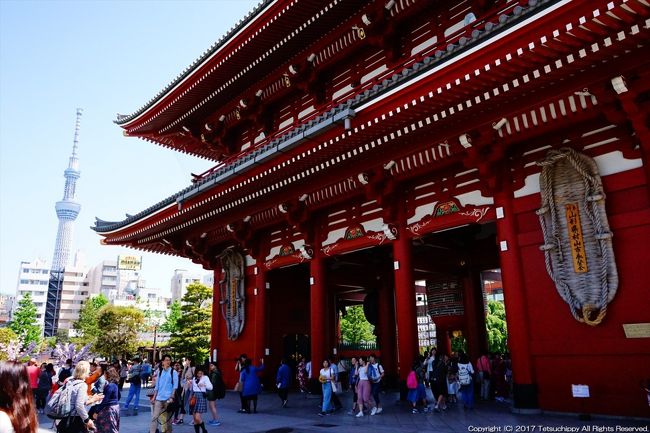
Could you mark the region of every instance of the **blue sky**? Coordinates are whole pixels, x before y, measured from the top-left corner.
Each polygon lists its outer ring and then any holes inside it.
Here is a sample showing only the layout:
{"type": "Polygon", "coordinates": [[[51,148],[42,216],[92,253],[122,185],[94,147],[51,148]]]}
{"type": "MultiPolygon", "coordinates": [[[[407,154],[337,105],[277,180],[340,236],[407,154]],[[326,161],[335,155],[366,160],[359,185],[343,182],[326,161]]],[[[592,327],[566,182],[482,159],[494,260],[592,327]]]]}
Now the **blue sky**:
{"type": "MultiPolygon", "coordinates": [[[[257,1],[241,0],[191,1],[0,1],[0,292],[14,294],[20,261],[41,257],[51,262],[58,223],[54,209],[54,203],[63,197],[64,173],[72,147],[76,108],[83,108],[79,152],[81,177],[77,185],[77,198],[82,207],[76,226],[74,245],[85,252],[87,263],[92,264],[124,254],[142,254],[134,250],[99,245],[100,237],[90,229],[96,216],[106,220],[122,220],[125,213],[136,213],[187,186],[192,172],[199,173],[211,167],[211,162],[187,156],[138,139],[123,137],[121,129],[113,123],[117,113],[130,114],[142,106],[169,83],[236,23],[257,5],[257,1]]],[[[143,253],[143,274],[149,286],[168,290],[173,270],[179,268],[203,271],[187,259],[143,253]]]]}

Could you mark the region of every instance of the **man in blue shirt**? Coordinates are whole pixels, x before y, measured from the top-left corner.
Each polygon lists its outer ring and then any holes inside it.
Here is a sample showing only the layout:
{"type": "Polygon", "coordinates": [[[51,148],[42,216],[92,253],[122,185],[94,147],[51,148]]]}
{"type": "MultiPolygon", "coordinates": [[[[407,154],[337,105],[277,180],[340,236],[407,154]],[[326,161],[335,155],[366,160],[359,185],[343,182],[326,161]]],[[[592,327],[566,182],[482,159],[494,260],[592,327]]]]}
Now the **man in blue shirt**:
{"type": "Polygon", "coordinates": [[[167,410],[168,405],[171,405],[174,401],[175,391],[178,386],[179,380],[178,375],[171,367],[171,357],[168,355],[164,355],[161,362],[162,367],[159,371],[155,386],[155,391],[152,397],[154,404],[152,414],[152,419],[150,425],[150,433],[156,433],[159,424],[161,433],[172,433],[171,417],[167,410]]]}
{"type": "Polygon", "coordinates": [[[278,390],[278,394],[282,402],[282,407],[285,408],[287,407],[288,399],[288,392],[291,381],[291,371],[287,363],[285,358],[282,358],[281,363],[276,375],[276,383],[278,390]]]}

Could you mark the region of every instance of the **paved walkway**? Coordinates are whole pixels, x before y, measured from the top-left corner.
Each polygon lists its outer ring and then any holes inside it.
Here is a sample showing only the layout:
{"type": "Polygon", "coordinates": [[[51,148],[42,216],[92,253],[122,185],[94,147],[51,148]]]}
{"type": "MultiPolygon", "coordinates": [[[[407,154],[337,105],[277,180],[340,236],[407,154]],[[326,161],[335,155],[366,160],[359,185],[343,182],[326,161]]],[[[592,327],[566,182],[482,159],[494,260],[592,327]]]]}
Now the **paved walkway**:
{"type": "MultiPolygon", "coordinates": [[[[206,425],[209,433],[225,432],[242,433],[301,433],[354,432],[366,431],[372,433],[412,433],[428,431],[444,433],[629,433],[637,431],[649,433],[650,418],[643,420],[638,419],[593,417],[591,421],[580,421],[576,415],[541,414],[537,415],[516,415],[511,413],[508,405],[496,402],[477,402],[475,410],[465,411],[460,407],[452,407],[443,413],[412,414],[408,406],[399,402],[397,394],[386,394],[382,396],[384,412],[378,415],[356,418],[345,414],[351,405],[351,394],[344,393],[341,399],[346,408],[326,417],[317,417],[319,396],[305,397],[297,393],[290,393],[288,407],[283,409],[276,394],[260,394],[257,414],[238,414],[239,396],[233,392],[228,392],[226,399],[218,401],[219,417],[223,424],[218,427],[206,425]],[[638,427],[627,431],[622,427],[638,427]]],[[[142,397],[140,415],[121,418],[120,433],[148,433],[150,415],[148,399],[142,397]]],[[[53,433],[51,420],[41,415],[39,433],[53,433]]],[[[173,426],[174,433],[195,433],[191,424],[173,426]]],[[[191,423],[191,416],[185,415],[185,422],[191,423]]],[[[210,418],[209,413],[203,415],[205,420],[210,418]]]]}

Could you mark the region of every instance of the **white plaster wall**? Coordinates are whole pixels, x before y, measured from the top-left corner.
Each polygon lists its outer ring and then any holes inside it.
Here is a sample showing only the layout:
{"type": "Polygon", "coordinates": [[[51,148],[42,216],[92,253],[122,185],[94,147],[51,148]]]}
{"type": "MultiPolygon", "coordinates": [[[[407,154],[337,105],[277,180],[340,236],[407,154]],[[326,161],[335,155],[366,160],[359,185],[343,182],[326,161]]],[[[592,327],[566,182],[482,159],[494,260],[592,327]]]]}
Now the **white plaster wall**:
{"type": "MultiPolygon", "coordinates": [[[[594,158],[601,176],[606,176],[631,170],[642,166],[642,161],[640,158],[634,159],[625,159],[621,151],[614,151],[612,152],[598,156],[594,158]]],[[[539,173],[535,173],[526,177],[524,187],[514,192],[514,197],[517,198],[538,193],[540,192],[539,173]]]]}

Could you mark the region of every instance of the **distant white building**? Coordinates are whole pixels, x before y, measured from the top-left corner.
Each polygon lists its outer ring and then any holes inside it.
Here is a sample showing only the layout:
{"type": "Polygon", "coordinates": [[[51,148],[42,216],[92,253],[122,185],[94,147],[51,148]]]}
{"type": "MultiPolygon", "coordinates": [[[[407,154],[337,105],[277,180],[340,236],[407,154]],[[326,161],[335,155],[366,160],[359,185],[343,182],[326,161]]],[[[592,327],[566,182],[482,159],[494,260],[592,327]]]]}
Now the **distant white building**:
{"type": "Polygon", "coordinates": [[[11,320],[11,314],[15,300],[15,296],[0,295],[0,325],[7,323],[11,320]]]}
{"type": "Polygon", "coordinates": [[[96,292],[91,292],[88,278],[88,269],[83,260],[82,256],[77,254],[74,265],[65,268],[60,302],[58,324],[57,330],[72,330],[74,322],[78,320],[80,311],[83,305],[91,295],[99,294],[96,292]]]}
{"type": "Polygon", "coordinates": [[[91,293],[102,293],[109,301],[116,300],[124,300],[135,299],[138,290],[145,287],[146,282],[140,275],[140,258],[136,256],[134,257],[129,256],[130,261],[125,259],[127,256],[119,256],[117,260],[105,260],[94,266],[89,272],[89,280],[91,293]],[[134,266],[133,262],[138,262],[134,266]]]}
{"type": "Polygon", "coordinates": [[[16,292],[15,301],[12,306],[12,317],[14,312],[18,307],[18,302],[28,293],[30,293],[37,310],[37,321],[39,326],[44,327],[44,320],[50,271],[50,265],[44,259],[36,259],[30,262],[23,260],[20,264],[16,292]]]}
{"type": "Polygon", "coordinates": [[[189,284],[202,282],[202,277],[200,274],[182,269],[176,269],[174,272],[174,276],[172,277],[171,282],[172,302],[176,300],[180,301],[186,292],[186,289],[189,284]]]}
{"type": "Polygon", "coordinates": [[[213,273],[208,273],[202,276],[202,283],[203,284],[208,287],[213,288],[214,286],[214,273],[212,272],[213,273]]]}

